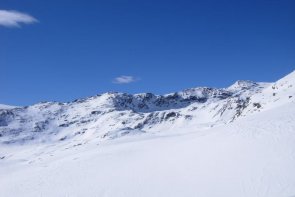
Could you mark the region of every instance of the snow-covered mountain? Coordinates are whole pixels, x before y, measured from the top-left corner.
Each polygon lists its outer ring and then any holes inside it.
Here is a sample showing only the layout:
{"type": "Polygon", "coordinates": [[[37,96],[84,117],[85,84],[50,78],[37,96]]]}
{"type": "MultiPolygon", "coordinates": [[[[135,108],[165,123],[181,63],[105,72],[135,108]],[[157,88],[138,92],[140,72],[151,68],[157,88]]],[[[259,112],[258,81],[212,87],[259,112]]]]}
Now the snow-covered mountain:
{"type": "MultiPolygon", "coordinates": [[[[26,142],[31,140],[44,141],[51,141],[66,140],[82,137],[84,139],[96,137],[104,138],[112,136],[116,131],[123,130],[126,134],[134,131],[139,132],[159,131],[180,128],[184,125],[192,125],[202,128],[209,128],[218,125],[228,123],[239,117],[249,104],[251,96],[259,93],[272,84],[264,83],[258,83],[247,81],[238,81],[228,88],[221,89],[204,87],[187,89],[183,91],[164,95],[155,95],[151,93],[135,94],[135,95],[113,92],[73,101],[68,103],[48,102],[39,103],[31,106],[11,108],[7,107],[0,109],[0,142],[5,143],[26,142]]],[[[253,105],[251,109],[256,107],[253,105]]]]}
{"type": "Polygon", "coordinates": [[[66,103],[46,102],[24,107],[12,107],[0,105],[0,196],[197,196],[263,196],[295,196],[295,72],[295,71],[274,83],[259,83],[248,81],[238,81],[229,87],[220,89],[204,87],[190,89],[165,95],[156,95],[149,93],[131,95],[123,93],[112,92],[66,103]]]}

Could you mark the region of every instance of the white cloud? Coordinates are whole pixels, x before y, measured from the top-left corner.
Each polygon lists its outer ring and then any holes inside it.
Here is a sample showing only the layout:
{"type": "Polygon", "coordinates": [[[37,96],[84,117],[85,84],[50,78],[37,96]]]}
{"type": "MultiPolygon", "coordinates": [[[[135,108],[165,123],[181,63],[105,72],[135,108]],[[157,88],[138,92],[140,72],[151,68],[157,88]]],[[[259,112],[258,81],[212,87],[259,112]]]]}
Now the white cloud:
{"type": "Polygon", "coordinates": [[[11,27],[20,27],[21,24],[31,24],[37,22],[38,22],[38,20],[31,16],[27,14],[16,11],[10,10],[0,10],[0,26],[11,27]]]}
{"type": "Polygon", "coordinates": [[[134,82],[138,80],[137,78],[136,80],[136,78],[132,76],[128,76],[122,75],[123,76],[116,77],[113,81],[113,83],[120,84],[126,84],[134,82]]]}

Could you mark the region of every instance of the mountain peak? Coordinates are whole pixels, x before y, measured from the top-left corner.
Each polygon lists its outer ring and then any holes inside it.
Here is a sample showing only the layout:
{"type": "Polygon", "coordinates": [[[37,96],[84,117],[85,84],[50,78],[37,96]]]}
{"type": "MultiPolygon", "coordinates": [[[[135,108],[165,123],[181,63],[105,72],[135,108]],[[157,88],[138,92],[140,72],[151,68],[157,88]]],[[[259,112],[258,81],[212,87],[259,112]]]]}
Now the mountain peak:
{"type": "Polygon", "coordinates": [[[237,81],[232,85],[227,88],[227,90],[234,91],[238,91],[252,88],[258,86],[259,84],[255,82],[248,80],[239,80],[237,81]]]}

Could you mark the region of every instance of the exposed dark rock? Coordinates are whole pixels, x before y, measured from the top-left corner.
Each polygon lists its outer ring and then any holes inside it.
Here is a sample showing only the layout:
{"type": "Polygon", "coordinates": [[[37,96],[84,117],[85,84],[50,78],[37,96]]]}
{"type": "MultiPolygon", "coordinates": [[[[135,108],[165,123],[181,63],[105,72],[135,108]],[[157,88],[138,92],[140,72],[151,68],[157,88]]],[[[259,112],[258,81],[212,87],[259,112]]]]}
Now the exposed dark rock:
{"type": "Polygon", "coordinates": [[[259,103],[253,103],[253,106],[257,108],[261,108],[261,104],[259,103]]]}
{"type": "Polygon", "coordinates": [[[166,120],[173,117],[177,117],[179,114],[175,112],[170,112],[166,114],[165,119],[166,120]]]}
{"type": "Polygon", "coordinates": [[[7,126],[8,126],[8,124],[14,117],[14,116],[13,112],[12,112],[8,110],[0,110],[0,127],[7,126]]]}
{"type": "Polygon", "coordinates": [[[94,115],[98,115],[102,113],[101,111],[92,111],[91,114],[94,115]]]}

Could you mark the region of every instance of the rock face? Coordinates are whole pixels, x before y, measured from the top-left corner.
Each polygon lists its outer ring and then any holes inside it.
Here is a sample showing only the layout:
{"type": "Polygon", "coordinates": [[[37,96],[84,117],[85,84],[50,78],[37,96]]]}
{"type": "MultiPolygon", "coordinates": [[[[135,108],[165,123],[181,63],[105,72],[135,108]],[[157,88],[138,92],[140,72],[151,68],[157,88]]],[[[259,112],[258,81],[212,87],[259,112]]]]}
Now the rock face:
{"type": "Polygon", "coordinates": [[[286,80],[282,79],[276,83],[259,83],[248,81],[238,81],[228,88],[221,89],[204,87],[193,88],[178,92],[165,95],[155,95],[151,93],[147,93],[131,95],[131,94],[113,92],[95,96],[66,103],[50,102],[45,102],[25,107],[10,107],[0,108],[0,143],[25,143],[31,141],[37,142],[48,141],[62,141],[72,139],[80,136],[85,140],[97,137],[104,139],[131,133],[160,131],[181,127],[185,124],[193,127],[202,129],[232,122],[240,116],[244,116],[255,111],[263,110],[269,102],[263,102],[265,98],[273,97],[274,92],[282,94],[279,89],[286,86],[288,90],[288,100],[294,99],[294,72],[287,76],[286,80]]]}

